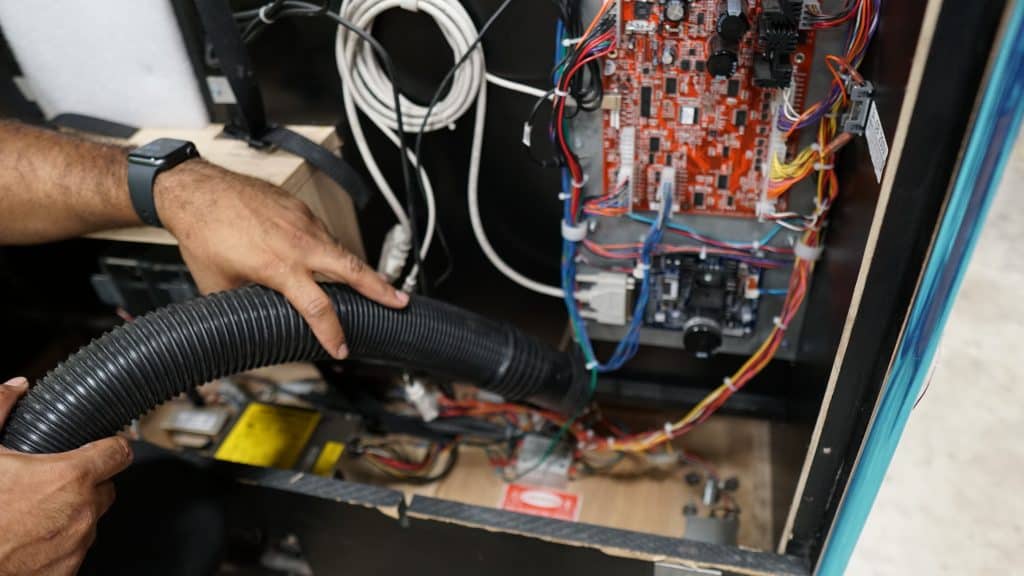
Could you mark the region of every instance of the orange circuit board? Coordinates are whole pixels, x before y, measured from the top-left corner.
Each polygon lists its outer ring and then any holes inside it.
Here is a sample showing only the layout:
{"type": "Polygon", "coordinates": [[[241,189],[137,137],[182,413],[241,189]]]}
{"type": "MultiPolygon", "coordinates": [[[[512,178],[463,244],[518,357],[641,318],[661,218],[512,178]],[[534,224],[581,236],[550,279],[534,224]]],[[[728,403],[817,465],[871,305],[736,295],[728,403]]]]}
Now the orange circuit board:
{"type": "MultiPolygon", "coordinates": [[[[755,218],[767,175],[776,97],[782,86],[765,87],[757,82],[756,66],[765,53],[758,27],[767,25],[761,14],[763,0],[694,0],[687,2],[628,0],[620,2],[618,47],[604,64],[604,190],[623,185],[622,160],[626,158],[631,211],[649,211],[657,197],[662,168],[675,167],[675,213],[722,215],[755,218]],[[722,20],[726,3],[740,6],[747,29],[732,30],[733,39],[722,42],[722,20]]],[[[792,69],[790,81],[793,107],[802,109],[813,52],[813,34],[803,30],[785,57],[792,69]]],[[[777,200],[775,210],[783,210],[785,199],[777,200]]]]}

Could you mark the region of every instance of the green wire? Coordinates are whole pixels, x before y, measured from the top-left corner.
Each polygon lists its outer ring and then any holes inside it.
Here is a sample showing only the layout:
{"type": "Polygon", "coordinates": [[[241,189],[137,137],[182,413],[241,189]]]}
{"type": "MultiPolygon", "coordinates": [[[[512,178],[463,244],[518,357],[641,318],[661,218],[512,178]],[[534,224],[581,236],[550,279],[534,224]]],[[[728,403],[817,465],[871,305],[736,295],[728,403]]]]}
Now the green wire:
{"type": "Polygon", "coordinates": [[[586,401],[582,403],[570,419],[563,424],[556,435],[551,441],[540,459],[526,470],[512,477],[502,477],[507,482],[515,482],[528,475],[542,466],[554,452],[558,445],[564,438],[571,427],[581,415],[596,389],[598,373],[596,369],[591,369],[586,401]]]}

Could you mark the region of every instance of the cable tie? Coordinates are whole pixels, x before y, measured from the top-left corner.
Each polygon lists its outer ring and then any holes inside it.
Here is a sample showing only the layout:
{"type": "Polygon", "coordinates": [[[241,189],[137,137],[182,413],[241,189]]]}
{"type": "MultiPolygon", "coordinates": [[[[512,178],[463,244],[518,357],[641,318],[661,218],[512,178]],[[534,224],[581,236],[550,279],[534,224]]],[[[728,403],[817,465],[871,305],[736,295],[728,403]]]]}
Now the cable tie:
{"type": "Polygon", "coordinates": [[[558,197],[559,201],[564,201],[570,198],[572,196],[568,193],[564,192],[559,192],[558,197]]]}
{"type": "Polygon", "coordinates": [[[788,329],[788,325],[782,323],[781,317],[775,316],[772,321],[775,326],[781,331],[785,331],[788,329]]]}
{"type": "Polygon", "coordinates": [[[565,47],[571,47],[579,43],[583,38],[563,38],[561,44],[565,47]]]}
{"type": "Polygon", "coordinates": [[[794,255],[798,258],[811,262],[817,261],[821,256],[824,249],[824,245],[811,246],[807,245],[802,239],[794,245],[794,255]]]}
{"type": "Polygon", "coordinates": [[[571,242],[579,242],[586,238],[588,230],[586,223],[579,223],[575,225],[571,225],[567,221],[563,220],[561,222],[561,234],[564,239],[571,242]]]}
{"type": "Polygon", "coordinates": [[[756,252],[760,250],[761,246],[761,244],[759,240],[756,239],[751,243],[752,251],[756,252]]]}
{"type": "Polygon", "coordinates": [[[272,24],[276,21],[266,16],[266,11],[274,5],[272,3],[268,3],[268,4],[261,6],[258,11],[258,16],[259,20],[268,25],[272,24]]]}
{"type": "Polygon", "coordinates": [[[723,380],[723,384],[732,392],[734,393],[738,391],[738,388],[734,384],[730,377],[725,377],[723,380]]]}
{"type": "Polygon", "coordinates": [[[529,122],[525,122],[523,126],[522,142],[525,147],[530,148],[531,144],[532,127],[529,122]]]}
{"type": "Polygon", "coordinates": [[[574,188],[581,189],[588,183],[589,179],[589,174],[585,173],[584,172],[582,180],[578,181],[574,179],[572,181],[572,185],[574,188]]]}
{"type": "Polygon", "coordinates": [[[589,371],[595,369],[598,365],[596,361],[592,360],[588,361],[585,365],[585,369],[589,371]]]}
{"type": "Polygon", "coordinates": [[[642,280],[646,277],[647,273],[650,269],[650,265],[645,263],[639,260],[632,273],[634,277],[638,280],[642,280]]]}
{"type": "Polygon", "coordinates": [[[663,429],[664,433],[667,437],[671,437],[672,433],[672,423],[667,421],[664,424],[663,429]]]}
{"type": "Polygon", "coordinates": [[[607,444],[609,448],[613,447],[615,444],[615,438],[613,437],[608,437],[607,440],[607,444]]]}
{"type": "Polygon", "coordinates": [[[419,12],[419,0],[399,0],[399,7],[405,10],[412,12],[419,12]]]}
{"type": "Polygon", "coordinates": [[[705,245],[701,245],[701,249],[699,255],[699,259],[703,261],[704,260],[706,260],[707,256],[707,246],[705,245]]]}
{"type": "Polygon", "coordinates": [[[810,145],[809,148],[813,151],[817,152],[821,150],[820,145],[819,143],[815,142],[810,145]]]}
{"type": "Polygon", "coordinates": [[[552,94],[556,97],[565,98],[569,96],[571,94],[567,91],[562,91],[557,88],[555,88],[552,94]]]}
{"type": "Polygon", "coordinates": [[[832,170],[835,166],[831,163],[827,164],[823,164],[820,162],[816,162],[812,167],[817,171],[825,171],[832,170]]]}

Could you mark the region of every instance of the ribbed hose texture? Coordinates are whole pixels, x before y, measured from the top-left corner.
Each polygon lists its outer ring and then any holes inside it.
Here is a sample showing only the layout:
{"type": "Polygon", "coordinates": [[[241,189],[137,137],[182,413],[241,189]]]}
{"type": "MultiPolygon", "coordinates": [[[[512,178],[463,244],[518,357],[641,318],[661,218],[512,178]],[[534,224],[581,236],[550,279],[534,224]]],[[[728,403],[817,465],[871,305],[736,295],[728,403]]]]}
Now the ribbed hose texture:
{"type": "MultiPolygon", "coordinates": [[[[303,319],[280,294],[265,288],[252,286],[165,307],[112,330],[75,353],[40,380],[15,408],[0,439],[0,445],[23,452],[48,453],[65,451],[113,434],[157,405],[201,384],[239,372],[287,362],[316,360],[328,357],[303,319]]],[[[406,309],[396,310],[381,306],[340,285],[322,285],[332,299],[344,327],[351,357],[382,362],[469,381],[512,400],[526,400],[564,411],[573,410],[585,395],[584,371],[575,357],[556,351],[512,327],[435,300],[414,296],[406,309]]]]}

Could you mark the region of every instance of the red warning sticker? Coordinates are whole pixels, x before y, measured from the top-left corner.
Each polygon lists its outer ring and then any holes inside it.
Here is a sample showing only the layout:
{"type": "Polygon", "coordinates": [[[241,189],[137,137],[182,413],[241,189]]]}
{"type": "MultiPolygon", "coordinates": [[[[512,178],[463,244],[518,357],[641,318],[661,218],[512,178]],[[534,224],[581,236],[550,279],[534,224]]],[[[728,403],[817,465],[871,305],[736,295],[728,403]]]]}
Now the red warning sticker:
{"type": "Polygon", "coordinates": [[[578,520],[580,508],[581,495],[554,490],[549,488],[535,487],[518,484],[507,484],[501,504],[501,508],[505,510],[546,517],[574,521],[578,520]]]}

